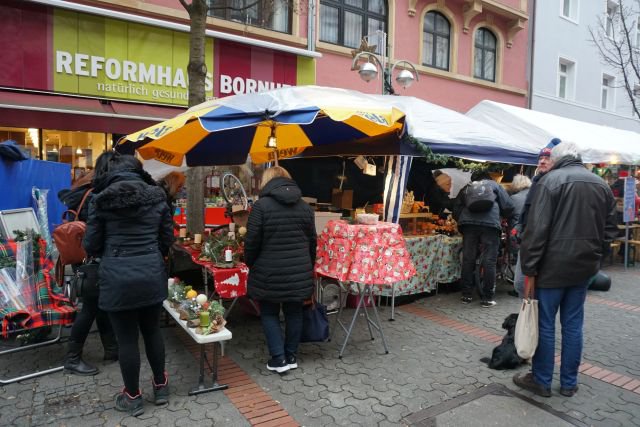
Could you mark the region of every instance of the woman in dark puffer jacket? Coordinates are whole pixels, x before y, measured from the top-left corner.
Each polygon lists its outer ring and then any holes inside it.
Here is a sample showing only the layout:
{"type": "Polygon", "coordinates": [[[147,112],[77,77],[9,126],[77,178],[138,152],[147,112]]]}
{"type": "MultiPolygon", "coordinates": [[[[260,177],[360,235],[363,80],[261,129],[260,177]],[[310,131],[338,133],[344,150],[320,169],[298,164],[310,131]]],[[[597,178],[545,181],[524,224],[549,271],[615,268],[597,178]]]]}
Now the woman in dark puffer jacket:
{"type": "MultiPolygon", "coordinates": [[[[118,361],[118,344],[108,316],[105,312],[98,308],[98,295],[85,295],[82,299],[82,308],[75,318],[70,335],[67,352],[64,359],[64,371],[80,375],[94,375],[99,372],[98,368],[84,361],[82,357],[83,348],[90,331],[92,325],[95,319],[104,349],[104,361],[118,361]]],[[[86,192],[93,189],[93,180],[98,179],[105,174],[110,160],[117,153],[113,152],[108,152],[97,159],[94,171],[75,182],[70,189],[61,190],[58,194],[58,198],[71,210],[77,210],[86,192]]],[[[86,222],[88,217],[88,210],[93,193],[89,193],[78,215],[78,220],[86,222]]],[[[76,271],[77,265],[72,267],[76,271]]]]}
{"type": "Polygon", "coordinates": [[[167,254],[173,242],[173,223],[164,192],[142,168],[141,163],[132,156],[118,155],[113,157],[109,163],[108,173],[94,183],[94,195],[91,203],[83,245],[88,255],[101,258],[99,273],[99,307],[108,313],[120,346],[119,355],[120,366],[125,388],[116,396],[115,409],[137,416],[144,412],[143,401],[139,387],[140,357],[138,345],[138,330],[142,333],[147,357],[153,373],[152,383],[155,403],[162,404],[168,402],[168,379],[165,372],[165,354],[163,338],[160,328],[160,317],[163,301],[167,296],[167,276],[163,257],[167,254]]]}
{"type": "Polygon", "coordinates": [[[311,296],[313,289],[313,269],[316,252],[316,235],[314,214],[311,208],[301,198],[301,191],[284,168],[277,166],[267,169],[263,174],[260,197],[253,207],[249,217],[244,252],[245,260],[250,269],[248,284],[248,294],[260,303],[261,319],[271,358],[266,365],[268,369],[280,373],[297,368],[296,355],[302,330],[302,319],[303,301],[311,296]],[[285,316],[286,328],[284,343],[279,320],[281,305],[285,316]]]}

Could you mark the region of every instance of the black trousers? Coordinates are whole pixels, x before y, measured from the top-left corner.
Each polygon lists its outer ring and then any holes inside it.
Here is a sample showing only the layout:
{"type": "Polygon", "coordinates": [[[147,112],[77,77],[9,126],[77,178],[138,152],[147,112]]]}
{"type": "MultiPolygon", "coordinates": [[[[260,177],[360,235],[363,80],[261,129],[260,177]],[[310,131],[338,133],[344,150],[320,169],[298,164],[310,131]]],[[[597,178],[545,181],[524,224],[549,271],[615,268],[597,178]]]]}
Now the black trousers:
{"type": "Polygon", "coordinates": [[[474,282],[474,272],[476,264],[476,260],[479,254],[479,244],[483,245],[485,254],[482,265],[484,270],[483,281],[483,287],[479,291],[483,300],[493,300],[495,292],[497,259],[500,242],[500,231],[494,228],[481,226],[464,226],[462,230],[463,234],[463,243],[462,280],[462,292],[464,296],[471,297],[473,292],[474,282]]]}
{"type": "Polygon", "coordinates": [[[139,331],[142,335],[147,358],[153,373],[154,381],[158,384],[164,383],[165,379],[164,373],[165,365],[165,348],[162,333],[160,327],[161,304],[131,310],[108,313],[119,344],[119,360],[121,372],[126,390],[132,395],[136,395],[139,391],[140,359],[140,353],[138,345],[139,331]]]}
{"type": "Polygon", "coordinates": [[[87,338],[94,320],[96,321],[99,332],[102,337],[114,334],[112,326],[107,313],[98,308],[98,297],[94,298],[83,298],[81,311],[77,314],[72,327],[70,335],[70,340],[83,345],[87,338]]]}

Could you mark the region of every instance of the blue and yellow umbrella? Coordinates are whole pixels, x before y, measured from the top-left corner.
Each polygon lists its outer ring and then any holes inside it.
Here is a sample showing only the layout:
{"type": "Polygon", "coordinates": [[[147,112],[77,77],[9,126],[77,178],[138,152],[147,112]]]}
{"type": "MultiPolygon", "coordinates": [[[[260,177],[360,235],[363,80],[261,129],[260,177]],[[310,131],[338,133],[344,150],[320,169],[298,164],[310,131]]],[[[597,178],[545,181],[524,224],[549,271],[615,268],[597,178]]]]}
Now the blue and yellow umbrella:
{"type": "Polygon", "coordinates": [[[402,132],[404,124],[404,113],[376,97],[349,90],[311,86],[285,88],[266,92],[233,96],[203,103],[175,117],[125,137],[119,143],[120,148],[133,145],[144,160],[153,159],[174,166],[202,166],[243,164],[249,154],[254,163],[260,163],[297,156],[309,147],[357,141],[364,143],[371,137],[402,132]]]}

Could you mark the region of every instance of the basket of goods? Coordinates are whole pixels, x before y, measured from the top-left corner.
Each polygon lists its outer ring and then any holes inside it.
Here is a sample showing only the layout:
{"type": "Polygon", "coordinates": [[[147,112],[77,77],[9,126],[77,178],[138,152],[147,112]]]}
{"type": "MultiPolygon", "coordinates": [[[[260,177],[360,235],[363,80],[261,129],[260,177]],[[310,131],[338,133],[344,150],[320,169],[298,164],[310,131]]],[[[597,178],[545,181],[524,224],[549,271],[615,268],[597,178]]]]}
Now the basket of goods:
{"type": "Polygon", "coordinates": [[[411,213],[415,200],[413,191],[410,191],[405,193],[401,209],[401,213],[405,214],[410,213],[411,213]]]}
{"type": "Polygon", "coordinates": [[[194,328],[197,334],[207,335],[219,332],[223,329],[226,324],[224,317],[225,309],[219,301],[209,301],[205,294],[200,294],[196,291],[176,278],[173,278],[169,280],[168,298],[173,308],[179,315],[180,320],[186,321],[189,328],[194,328]]]}

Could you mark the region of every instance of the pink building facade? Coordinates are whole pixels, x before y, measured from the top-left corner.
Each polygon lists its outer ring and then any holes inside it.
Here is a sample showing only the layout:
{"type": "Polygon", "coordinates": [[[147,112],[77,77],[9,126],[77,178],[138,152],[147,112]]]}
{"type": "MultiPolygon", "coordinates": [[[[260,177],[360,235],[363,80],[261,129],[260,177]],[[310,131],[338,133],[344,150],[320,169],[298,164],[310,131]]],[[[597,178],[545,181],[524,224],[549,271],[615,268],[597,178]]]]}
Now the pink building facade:
{"type": "MultiPolygon", "coordinates": [[[[415,65],[420,79],[410,87],[402,88],[391,78],[396,94],[414,96],[464,113],[481,100],[488,99],[518,106],[527,105],[528,0],[259,0],[210,0],[205,52],[207,69],[207,98],[218,97],[291,85],[313,84],[353,89],[368,93],[381,93],[381,79],[365,83],[356,71],[351,70],[353,56],[364,37],[382,29],[388,36],[388,64],[404,60],[415,65]]],[[[91,138],[107,141],[183,110],[187,103],[187,67],[189,50],[189,16],[178,0],[60,0],[53,4],[44,0],[5,0],[0,6],[0,13],[5,19],[0,34],[0,46],[7,59],[0,71],[0,94],[3,104],[0,132],[14,139],[30,141],[29,130],[45,139],[50,131],[83,131],[92,133],[91,138]],[[172,79],[158,78],[148,73],[115,73],[113,68],[123,64],[146,70],[171,70],[172,79]]],[[[72,139],[72,134],[60,136],[60,147],[68,145],[63,139],[72,139]]],[[[40,146],[37,154],[44,159],[46,150],[40,146]]]]}
{"type": "MultiPolygon", "coordinates": [[[[405,90],[394,82],[396,94],[414,96],[464,113],[481,100],[486,99],[524,107],[527,101],[527,55],[528,49],[526,0],[445,0],[389,0],[387,29],[390,61],[406,60],[417,66],[420,80],[405,90]],[[449,29],[447,60],[435,67],[426,65],[433,50],[426,46],[425,24],[430,14],[436,14],[440,23],[445,19],[449,29]],[[475,75],[474,64],[478,52],[475,48],[480,29],[485,29],[495,36],[495,69],[493,75],[483,79],[475,75]]],[[[321,35],[316,47],[324,56],[317,60],[317,85],[344,87],[371,93],[380,93],[380,81],[367,83],[361,80],[356,72],[350,72],[352,56],[351,49],[323,42],[322,23],[318,23],[321,35]]]]}

